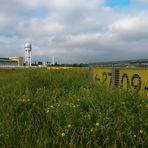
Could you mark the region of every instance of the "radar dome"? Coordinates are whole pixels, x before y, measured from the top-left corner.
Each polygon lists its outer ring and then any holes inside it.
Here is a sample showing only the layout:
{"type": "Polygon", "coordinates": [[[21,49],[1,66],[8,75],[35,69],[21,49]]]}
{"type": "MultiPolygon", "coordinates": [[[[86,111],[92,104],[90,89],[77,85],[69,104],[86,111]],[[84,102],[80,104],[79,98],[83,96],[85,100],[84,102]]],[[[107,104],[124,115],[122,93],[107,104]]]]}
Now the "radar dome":
{"type": "Polygon", "coordinates": [[[32,47],[31,43],[27,42],[25,44],[25,48],[33,49],[32,48],[32,47]]]}

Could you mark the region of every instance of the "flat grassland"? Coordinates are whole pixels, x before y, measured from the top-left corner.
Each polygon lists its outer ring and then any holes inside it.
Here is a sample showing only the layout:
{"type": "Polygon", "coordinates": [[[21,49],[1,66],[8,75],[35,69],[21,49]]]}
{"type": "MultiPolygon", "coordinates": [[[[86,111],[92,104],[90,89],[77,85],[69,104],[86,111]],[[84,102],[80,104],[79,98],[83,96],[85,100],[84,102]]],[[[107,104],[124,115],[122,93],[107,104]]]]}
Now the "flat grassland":
{"type": "Polygon", "coordinates": [[[0,70],[0,148],[11,148],[53,148],[57,147],[66,148],[75,148],[82,147],[80,148],[116,147],[148,147],[148,100],[137,94],[133,94],[129,92],[107,90],[105,87],[99,86],[93,82],[89,77],[86,69],[49,70],[45,69],[23,69],[21,70],[0,70]]]}

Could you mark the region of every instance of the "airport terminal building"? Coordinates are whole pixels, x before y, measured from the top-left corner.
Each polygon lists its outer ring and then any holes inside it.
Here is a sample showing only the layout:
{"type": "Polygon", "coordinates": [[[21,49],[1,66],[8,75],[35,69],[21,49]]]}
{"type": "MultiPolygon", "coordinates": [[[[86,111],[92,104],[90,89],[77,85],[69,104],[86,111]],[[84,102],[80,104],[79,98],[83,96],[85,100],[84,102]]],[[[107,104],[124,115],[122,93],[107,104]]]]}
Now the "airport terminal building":
{"type": "Polygon", "coordinates": [[[24,64],[24,58],[22,57],[18,57],[14,56],[16,57],[1,58],[0,59],[0,67],[12,67],[23,66],[24,64]]]}

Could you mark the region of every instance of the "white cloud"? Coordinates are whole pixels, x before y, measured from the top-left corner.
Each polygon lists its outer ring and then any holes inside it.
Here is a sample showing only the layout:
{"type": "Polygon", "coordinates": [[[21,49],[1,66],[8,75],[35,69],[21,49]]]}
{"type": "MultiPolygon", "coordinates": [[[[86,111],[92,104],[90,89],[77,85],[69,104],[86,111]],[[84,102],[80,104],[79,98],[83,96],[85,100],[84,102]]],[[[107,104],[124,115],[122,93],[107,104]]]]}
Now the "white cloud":
{"type": "Polygon", "coordinates": [[[62,62],[94,62],[104,60],[114,60],[136,58],[146,58],[148,53],[147,49],[148,45],[148,10],[131,11],[130,10],[128,14],[122,11],[116,10],[105,5],[105,1],[103,0],[56,0],[12,0],[9,2],[6,0],[0,0],[0,44],[1,42],[0,55],[3,56],[8,56],[15,55],[24,54],[23,48],[25,41],[30,41],[33,45],[33,54],[36,56],[44,55],[47,56],[51,56],[53,55],[62,62]],[[40,17],[40,10],[47,14],[44,18],[40,17]]]}
{"type": "Polygon", "coordinates": [[[148,36],[148,32],[147,28],[148,24],[148,12],[146,13],[141,13],[133,16],[133,15],[123,17],[125,18],[120,19],[116,22],[113,24],[112,24],[111,28],[112,32],[117,33],[119,37],[123,38],[121,39],[127,39],[125,40],[130,41],[132,40],[136,42],[139,40],[147,40],[148,36]]]}

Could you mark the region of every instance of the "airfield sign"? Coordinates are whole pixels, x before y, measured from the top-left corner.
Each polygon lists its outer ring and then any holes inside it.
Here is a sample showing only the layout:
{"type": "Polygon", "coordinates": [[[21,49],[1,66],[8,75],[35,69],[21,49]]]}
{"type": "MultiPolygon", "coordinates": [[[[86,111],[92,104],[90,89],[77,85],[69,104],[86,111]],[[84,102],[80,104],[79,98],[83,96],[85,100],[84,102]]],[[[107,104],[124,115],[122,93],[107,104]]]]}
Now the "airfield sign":
{"type": "Polygon", "coordinates": [[[108,68],[94,67],[92,71],[93,73],[93,79],[98,83],[102,85],[107,85],[105,86],[110,87],[123,88],[124,90],[128,89],[132,90],[136,92],[142,93],[143,95],[148,96],[148,68],[108,68]]]}

